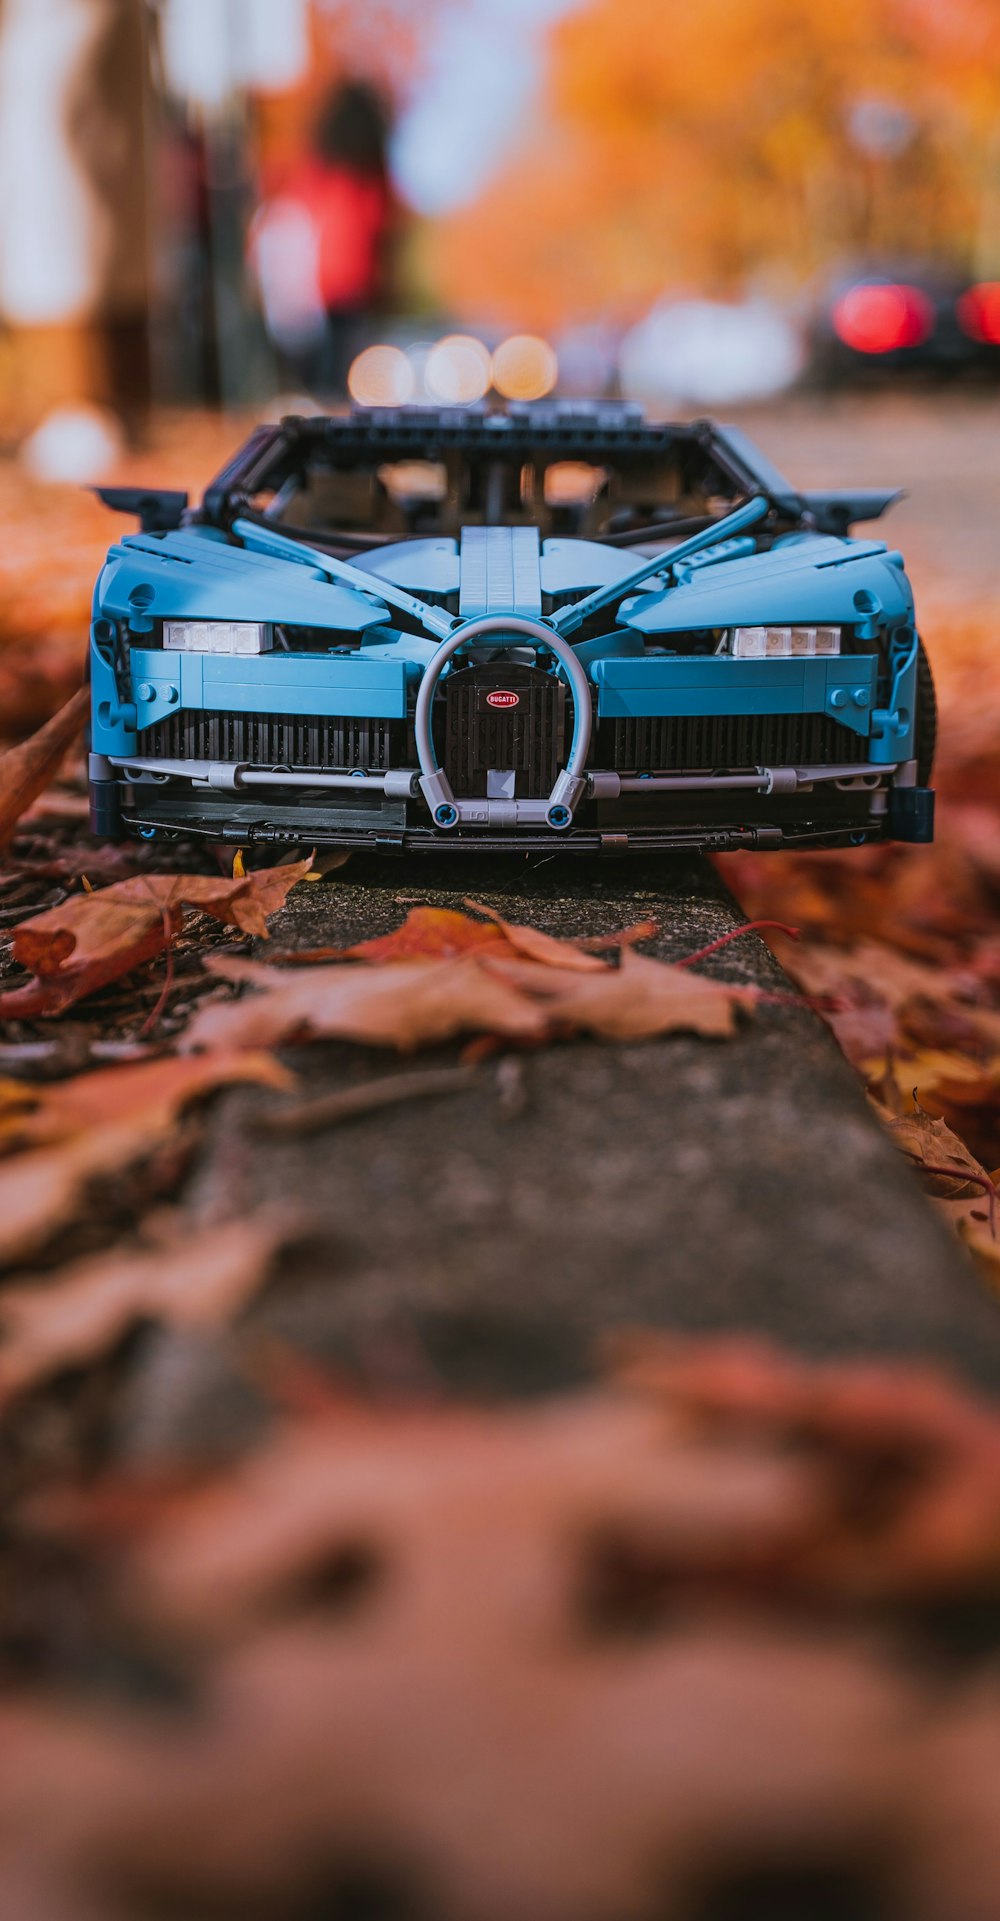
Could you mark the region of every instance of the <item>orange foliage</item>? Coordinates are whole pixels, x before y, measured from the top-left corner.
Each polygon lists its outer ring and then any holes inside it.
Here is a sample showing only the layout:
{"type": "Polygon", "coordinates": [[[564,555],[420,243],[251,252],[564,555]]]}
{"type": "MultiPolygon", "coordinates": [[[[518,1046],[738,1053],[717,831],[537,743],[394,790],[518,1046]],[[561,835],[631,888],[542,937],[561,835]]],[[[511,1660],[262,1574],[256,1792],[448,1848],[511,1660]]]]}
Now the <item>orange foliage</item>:
{"type": "Polygon", "coordinates": [[[1000,12],[991,0],[840,0],[836,7],[804,7],[794,0],[594,0],[554,29],[547,94],[520,142],[517,158],[480,201],[450,217],[430,239],[431,263],[447,302],[456,309],[548,328],[586,312],[628,320],[671,284],[730,291],[752,273],[800,279],[842,252],[973,251],[985,218],[1000,110],[1000,12]],[[913,137],[897,157],[867,156],[851,137],[850,114],[857,101],[874,97],[912,115],[913,137]]]}

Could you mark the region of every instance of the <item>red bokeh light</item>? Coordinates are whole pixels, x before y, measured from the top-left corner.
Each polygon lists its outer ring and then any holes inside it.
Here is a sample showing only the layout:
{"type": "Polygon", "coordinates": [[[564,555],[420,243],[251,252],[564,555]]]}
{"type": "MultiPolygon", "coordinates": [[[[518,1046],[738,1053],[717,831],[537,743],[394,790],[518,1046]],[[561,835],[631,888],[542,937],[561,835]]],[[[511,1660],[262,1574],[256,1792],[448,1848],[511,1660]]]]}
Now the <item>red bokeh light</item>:
{"type": "Polygon", "coordinates": [[[1000,345],[1000,282],[984,282],[971,286],[956,302],[956,313],[961,327],[970,338],[982,344],[1000,345]]]}
{"type": "Polygon", "coordinates": [[[852,287],[836,302],[832,314],[832,325],[838,337],[845,345],[860,353],[877,354],[920,345],[930,336],[934,321],[934,310],[931,300],[917,287],[894,283],[867,283],[852,287]]]}

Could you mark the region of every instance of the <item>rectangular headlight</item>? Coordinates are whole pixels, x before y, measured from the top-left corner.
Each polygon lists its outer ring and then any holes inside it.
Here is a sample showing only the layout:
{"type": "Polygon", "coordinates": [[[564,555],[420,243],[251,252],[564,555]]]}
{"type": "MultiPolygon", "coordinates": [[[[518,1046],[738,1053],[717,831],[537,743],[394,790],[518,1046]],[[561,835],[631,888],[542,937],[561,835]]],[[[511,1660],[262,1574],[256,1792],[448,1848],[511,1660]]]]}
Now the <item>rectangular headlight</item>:
{"type": "Polygon", "coordinates": [[[198,620],[183,621],[169,620],[163,622],[163,645],[165,649],[229,655],[257,655],[271,650],[273,642],[272,623],[198,620]]]}
{"type": "Polygon", "coordinates": [[[797,626],[768,626],[738,627],[733,630],[732,654],[739,658],[772,658],[813,657],[839,655],[841,648],[841,629],[832,625],[797,626]]]}

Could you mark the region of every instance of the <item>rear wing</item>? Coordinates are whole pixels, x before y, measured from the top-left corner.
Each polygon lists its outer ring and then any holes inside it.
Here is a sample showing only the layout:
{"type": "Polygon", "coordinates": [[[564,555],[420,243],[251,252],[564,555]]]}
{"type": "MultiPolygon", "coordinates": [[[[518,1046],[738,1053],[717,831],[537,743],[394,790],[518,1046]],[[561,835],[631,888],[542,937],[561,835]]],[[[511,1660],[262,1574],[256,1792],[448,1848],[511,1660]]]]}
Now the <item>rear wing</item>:
{"type": "Polygon", "coordinates": [[[757,490],[764,494],[783,517],[803,523],[822,533],[843,535],[856,523],[878,519],[904,495],[903,489],[846,489],[796,490],[743,430],[734,424],[714,428],[720,446],[724,444],[731,461],[742,468],[757,490]]]}

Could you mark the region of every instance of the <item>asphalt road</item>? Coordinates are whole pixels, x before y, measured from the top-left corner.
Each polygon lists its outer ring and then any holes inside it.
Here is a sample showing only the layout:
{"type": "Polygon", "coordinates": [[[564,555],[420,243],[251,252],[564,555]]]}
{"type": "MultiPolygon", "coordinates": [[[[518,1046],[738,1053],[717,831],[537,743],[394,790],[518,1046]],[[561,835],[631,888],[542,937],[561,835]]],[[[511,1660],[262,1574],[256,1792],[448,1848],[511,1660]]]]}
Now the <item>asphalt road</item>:
{"type": "Polygon", "coordinates": [[[861,393],[849,390],[826,397],[795,397],[780,405],[743,410],[738,421],[796,486],[895,486],[906,493],[881,521],[858,529],[902,548],[920,609],[929,615],[933,628],[944,608],[1000,603],[1000,395],[995,388],[956,385],[935,389],[905,386],[861,393]]]}

